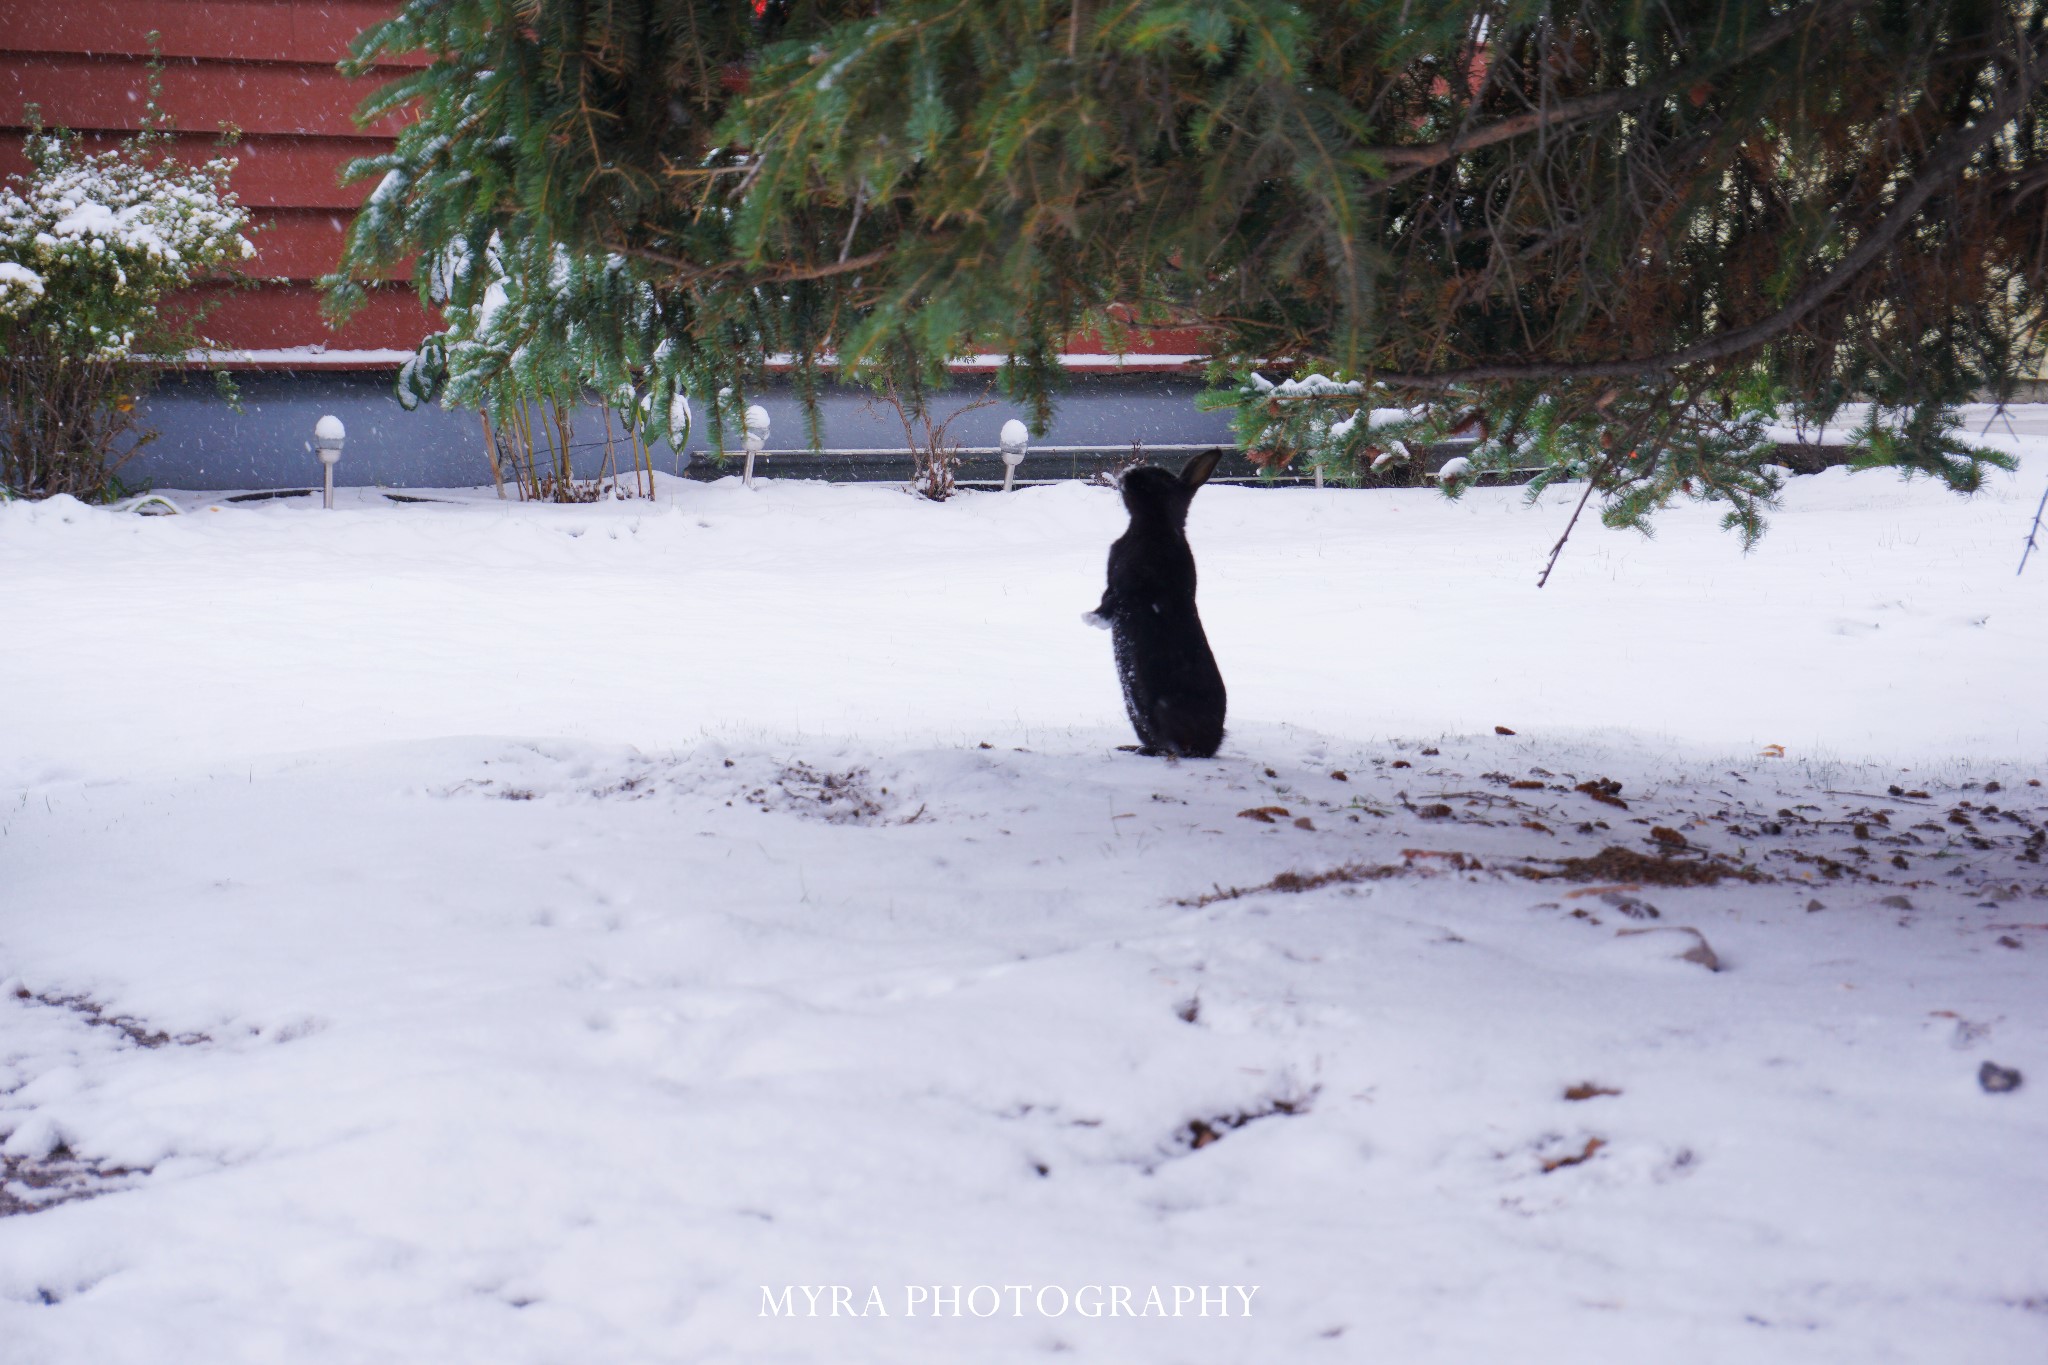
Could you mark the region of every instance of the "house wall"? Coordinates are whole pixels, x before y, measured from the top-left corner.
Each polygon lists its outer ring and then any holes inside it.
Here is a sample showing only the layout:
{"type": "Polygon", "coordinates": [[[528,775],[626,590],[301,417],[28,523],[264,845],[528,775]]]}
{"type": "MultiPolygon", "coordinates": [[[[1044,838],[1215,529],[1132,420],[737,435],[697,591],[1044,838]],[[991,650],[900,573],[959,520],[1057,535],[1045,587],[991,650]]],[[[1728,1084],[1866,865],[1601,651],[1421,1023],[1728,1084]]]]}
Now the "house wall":
{"type": "Polygon", "coordinates": [[[142,127],[151,31],[160,34],[162,106],[175,123],[179,153],[195,160],[211,157],[224,127],[240,130],[231,186],[252,211],[257,256],[249,268],[260,287],[222,295],[205,331],[227,347],[254,350],[320,347],[332,352],[412,349],[433,323],[401,279],[380,290],[369,308],[337,332],[320,317],[317,279],[336,264],[347,223],[371,186],[340,183],[346,161],[388,148],[399,124],[390,118],[360,129],[351,116],[364,97],[405,65],[387,65],[363,80],[347,80],[335,68],[355,34],[393,12],[385,0],[64,0],[46,4],[8,3],[0,27],[0,175],[27,169],[22,147],[29,103],[39,107],[44,125],[78,131],[91,146],[109,145],[142,127]]]}
{"type": "MultiPolygon", "coordinates": [[[[317,419],[328,412],[341,417],[349,432],[336,482],[391,487],[458,487],[485,484],[491,478],[478,415],[426,406],[407,413],[396,402],[388,372],[240,373],[240,412],[222,398],[208,375],[181,375],[168,380],[142,407],[143,422],[161,433],[120,474],[129,487],[229,490],[304,487],[319,483],[321,469],[306,447],[317,419]]],[[[1081,375],[1062,396],[1052,427],[1035,445],[1229,445],[1229,414],[1197,412],[1193,398],[1201,385],[1192,377],[1157,373],[1081,375]]],[[[827,386],[821,401],[821,444],[836,449],[902,448],[905,433],[891,412],[876,409],[865,392],[827,386]]],[[[770,450],[805,450],[808,446],[802,405],[786,387],[752,396],[771,413],[770,450]]],[[[948,433],[959,446],[993,447],[1004,420],[1025,415],[1011,404],[998,403],[963,414],[948,433]]],[[[763,466],[813,477],[843,471],[868,477],[902,477],[910,467],[905,455],[900,474],[885,474],[889,462],[780,459],[763,466]]],[[[577,415],[578,473],[590,477],[603,461],[604,418],[591,407],[577,415]]],[[[683,454],[660,448],[655,467],[675,473],[710,458],[711,444],[700,431],[683,454]]],[[[984,395],[984,385],[965,375],[933,409],[941,421],[984,395]]],[[[1026,464],[1024,476],[1064,467],[1048,455],[1026,464]]]]}
{"type": "MultiPolygon", "coordinates": [[[[194,291],[213,305],[204,332],[230,357],[244,393],[241,412],[222,401],[209,376],[173,373],[143,407],[144,424],[160,433],[121,473],[128,484],[207,489],[302,487],[319,474],[303,447],[317,416],[333,411],[352,432],[339,475],[343,483],[426,486],[474,485],[489,478],[476,414],[401,410],[391,395],[394,368],[437,323],[400,272],[341,330],[326,325],[317,280],[336,266],[349,220],[372,186],[341,182],[346,162],[389,148],[401,123],[390,117],[360,128],[352,113],[373,89],[420,59],[388,64],[362,80],[348,80],[335,69],[355,34],[391,14],[394,0],[0,0],[0,176],[27,169],[22,143],[32,103],[46,126],[71,129],[93,146],[111,146],[143,125],[152,33],[161,64],[161,105],[174,122],[180,154],[199,161],[214,155],[224,127],[239,130],[231,186],[253,213],[256,288],[194,291]]],[[[1224,419],[1195,412],[1190,364],[1201,345],[1193,332],[1157,332],[1129,363],[1109,363],[1092,337],[1075,338],[1069,348],[1080,370],[1048,440],[1070,444],[1204,443],[1228,440],[1224,419]]],[[[863,395],[833,391],[824,399],[825,445],[844,447],[901,446],[902,429],[865,409],[863,395]]],[[[799,406],[788,394],[769,392],[774,448],[807,445],[799,406]]],[[[967,445],[992,445],[1009,408],[971,415],[956,434],[967,445]]],[[[958,376],[960,394],[980,394],[987,376],[970,365],[958,376]]],[[[578,422],[594,452],[603,442],[594,411],[578,422]]]]}

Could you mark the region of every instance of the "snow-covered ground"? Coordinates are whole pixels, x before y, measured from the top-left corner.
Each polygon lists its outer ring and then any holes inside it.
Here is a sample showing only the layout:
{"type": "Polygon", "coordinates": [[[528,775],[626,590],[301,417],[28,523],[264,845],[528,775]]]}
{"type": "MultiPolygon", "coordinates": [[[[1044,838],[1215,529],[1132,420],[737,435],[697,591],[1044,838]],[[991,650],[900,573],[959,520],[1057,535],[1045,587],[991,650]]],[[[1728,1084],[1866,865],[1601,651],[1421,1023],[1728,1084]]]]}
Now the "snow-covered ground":
{"type": "Polygon", "coordinates": [[[662,483],[658,503],[525,507],[469,490],[403,504],[357,489],[340,509],[173,494],[184,515],[146,519],[53,502],[0,515],[0,1362],[148,1363],[881,1361],[1328,1362],[2034,1362],[2048,1357],[2048,879],[2039,860],[2048,808],[2048,562],[2012,572],[2048,466],[2039,416],[1995,440],[2028,460],[1972,501],[1880,474],[1797,478],[1759,551],[1745,558],[1708,509],[1673,508],[1652,541],[1582,523],[1548,589],[1532,586],[1574,496],[1206,489],[1192,515],[1205,619],[1231,690],[1231,736],[1219,760],[1171,764],[1130,755],[1105,637],[1080,624],[1123,516],[1111,492],[1073,484],[931,504],[882,487],[662,483]],[[2026,1077],[2003,1094],[1979,1082],[1986,1062],[2026,1077]]]}

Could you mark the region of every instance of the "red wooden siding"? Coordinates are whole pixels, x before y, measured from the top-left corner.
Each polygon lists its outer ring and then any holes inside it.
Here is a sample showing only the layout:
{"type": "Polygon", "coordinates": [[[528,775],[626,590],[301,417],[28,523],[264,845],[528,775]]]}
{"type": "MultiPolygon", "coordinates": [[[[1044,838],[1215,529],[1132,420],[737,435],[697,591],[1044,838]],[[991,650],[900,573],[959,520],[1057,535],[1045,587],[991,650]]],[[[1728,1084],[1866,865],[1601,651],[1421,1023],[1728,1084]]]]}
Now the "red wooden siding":
{"type": "MultiPolygon", "coordinates": [[[[376,290],[365,308],[340,330],[330,329],[321,315],[321,296],[316,289],[276,289],[261,287],[193,290],[191,297],[212,307],[203,324],[207,334],[238,350],[261,351],[311,346],[325,347],[329,353],[370,352],[410,349],[429,328],[429,322],[409,289],[376,290]]],[[[350,362],[358,368],[388,368],[397,364],[394,358],[350,362]]],[[[335,361],[314,353],[304,358],[304,364],[333,367],[335,361]]]]}
{"type": "MultiPolygon", "coordinates": [[[[10,4],[4,46],[8,52],[144,57],[150,54],[149,32],[160,33],[159,51],[165,58],[200,58],[223,61],[290,62],[331,65],[340,59],[357,33],[389,16],[396,9],[382,0],[326,0],[325,4],[288,0],[72,0],[49,4],[10,4]]],[[[424,57],[404,58],[399,65],[422,65],[424,57]]]]}
{"type": "MultiPolygon", "coordinates": [[[[339,168],[353,157],[373,154],[389,144],[372,138],[339,138],[317,139],[276,136],[245,137],[227,153],[239,162],[232,185],[246,203],[269,209],[311,209],[354,210],[373,188],[373,181],[342,186],[339,168]]],[[[203,161],[221,153],[214,137],[180,136],[176,154],[189,161],[203,161]]],[[[0,175],[27,169],[18,133],[0,134],[0,175]]],[[[114,146],[121,133],[86,133],[83,139],[93,151],[114,146]]]]}
{"type": "MultiPolygon", "coordinates": [[[[70,0],[42,4],[0,0],[0,175],[23,170],[24,104],[35,103],[46,125],[77,130],[94,146],[110,145],[141,125],[151,30],[160,34],[162,104],[180,132],[178,152],[188,160],[208,159],[223,124],[240,129],[232,186],[252,212],[257,255],[248,268],[260,285],[249,290],[199,292],[215,305],[204,330],[228,349],[262,351],[325,346],[328,363],[348,363],[346,353],[410,350],[434,323],[402,282],[374,293],[370,305],[338,333],[324,324],[316,280],[334,268],[349,217],[372,187],[339,182],[344,163],[389,147],[397,120],[360,129],[351,113],[388,74],[351,82],[334,68],[357,33],[393,12],[388,0],[70,0]]],[[[388,358],[362,356],[357,363],[389,364],[388,358]]]]}
{"type": "MultiPolygon", "coordinates": [[[[160,105],[180,130],[213,134],[231,126],[249,134],[275,134],[318,137],[395,136],[400,121],[388,117],[369,129],[359,128],[350,115],[375,82],[348,80],[329,64],[220,62],[197,59],[167,59],[162,66],[160,105]]],[[[33,101],[49,126],[129,131],[143,126],[146,68],[143,59],[50,54],[0,55],[0,107],[14,112],[33,101]]]]}

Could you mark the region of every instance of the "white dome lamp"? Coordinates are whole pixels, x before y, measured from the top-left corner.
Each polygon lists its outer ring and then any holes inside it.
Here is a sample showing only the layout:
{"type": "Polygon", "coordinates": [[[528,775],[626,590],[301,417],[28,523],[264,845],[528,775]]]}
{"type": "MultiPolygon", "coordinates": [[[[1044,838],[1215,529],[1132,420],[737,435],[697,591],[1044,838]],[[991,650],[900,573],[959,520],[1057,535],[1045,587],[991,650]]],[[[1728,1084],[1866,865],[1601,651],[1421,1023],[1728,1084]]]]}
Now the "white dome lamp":
{"type": "Polygon", "coordinates": [[[1028,428],[1019,420],[1013,418],[1006,421],[1001,428],[999,443],[1000,455],[1005,468],[1003,491],[1012,491],[1013,479],[1017,468],[1025,459],[1028,441],[1028,428]]]}
{"type": "Polygon", "coordinates": [[[754,466],[755,456],[764,449],[770,429],[770,416],[762,405],[754,404],[747,407],[744,414],[744,447],[746,454],[743,481],[748,488],[754,487],[754,466]]]}
{"type": "Polygon", "coordinates": [[[330,510],[334,507],[334,470],[339,460],[346,435],[344,424],[337,416],[323,415],[316,424],[312,446],[323,467],[324,482],[323,507],[330,510]]]}

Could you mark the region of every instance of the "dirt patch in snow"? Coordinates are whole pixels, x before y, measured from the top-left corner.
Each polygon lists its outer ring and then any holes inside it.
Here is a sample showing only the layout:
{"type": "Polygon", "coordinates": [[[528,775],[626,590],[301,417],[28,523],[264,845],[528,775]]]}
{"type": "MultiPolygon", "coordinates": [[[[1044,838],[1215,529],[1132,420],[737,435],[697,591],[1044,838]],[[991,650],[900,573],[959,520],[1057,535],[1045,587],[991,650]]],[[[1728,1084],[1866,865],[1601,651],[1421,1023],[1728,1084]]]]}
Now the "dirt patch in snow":
{"type": "Polygon", "coordinates": [[[1552,873],[1529,869],[1524,873],[1537,880],[1554,879],[1594,883],[1624,883],[1678,887],[1711,886],[1728,879],[1760,884],[1774,880],[1770,875],[1750,866],[1734,864],[1711,856],[1685,857],[1666,853],[1651,855],[1620,846],[1609,846],[1596,855],[1558,860],[1558,869],[1552,873]]]}
{"type": "Polygon", "coordinates": [[[84,995],[65,996],[46,993],[35,993],[18,986],[14,993],[18,1000],[70,1011],[92,1026],[112,1029],[130,1044],[145,1049],[154,1049],[170,1044],[185,1046],[203,1044],[213,1040],[200,1032],[175,1035],[148,1027],[147,1023],[132,1016],[110,1014],[102,1004],[84,995]]]}
{"type": "Polygon", "coordinates": [[[146,1172],[119,1167],[97,1167],[75,1157],[68,1148],[59,1146],[43,1159],[0,1155],[0,1218],[37,1212],[64,1203],[87,1199],[134,1186],[146,1172]]]}
{"type": "MultiPolygon", "coordinates": [[[[778,810],[834,824],[872,825],[888,822],[890,789],[876,786],[869,769],[862,767],[839,772],[818,769],[800,760],[784,765],[770,783],[745,792],[745,801],[764,810],[778,810]]],[[[903,822],[914,823],[925,815],[922,807],[903,822]]]]}

